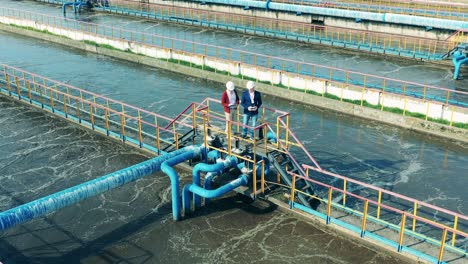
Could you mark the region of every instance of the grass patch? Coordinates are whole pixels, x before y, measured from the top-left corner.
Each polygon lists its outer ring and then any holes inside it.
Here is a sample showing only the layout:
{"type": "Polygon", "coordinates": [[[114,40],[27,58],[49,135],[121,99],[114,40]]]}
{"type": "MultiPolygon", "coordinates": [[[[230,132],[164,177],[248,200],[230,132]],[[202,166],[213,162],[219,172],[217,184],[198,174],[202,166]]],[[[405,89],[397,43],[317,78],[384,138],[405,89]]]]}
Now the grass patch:
{"type": "Polygon", "coordinates": [[[84,43],[95,46],[99,46],[100,45],[96,42],[88,40],[83,40],[84,43]]]}
{"type": "Polygon", "coordinates": [[[83,40],[83,42],[89,45],[95,46],[97,47],[104,48],[112,50],[123,51],[111,45],[107,44],[100,44],[94,41],[88,40],[83,40]]]}
{"type": "Polygon", "coordinates": [[[51,32],[47,30],[40,30],[33,27],[27,26],[22,26],[12,23],[11,22],[10,26],[22,29],[24,29],[37,32],[46,34],[55,36],[69,39],[68,37],[56,34],[51,32]]]}

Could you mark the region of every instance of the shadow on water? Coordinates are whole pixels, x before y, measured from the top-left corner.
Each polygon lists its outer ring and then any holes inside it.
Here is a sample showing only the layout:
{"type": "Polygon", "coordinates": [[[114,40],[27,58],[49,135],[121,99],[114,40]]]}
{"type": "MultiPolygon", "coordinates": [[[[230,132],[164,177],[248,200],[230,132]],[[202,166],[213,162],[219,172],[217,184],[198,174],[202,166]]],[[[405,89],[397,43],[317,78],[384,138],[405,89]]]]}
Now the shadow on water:
{"type": "Polygon", "coordinates": [[[20,227],[27,231],[20,234],[13,234],[10,236],[23,236],[26,238],[32,235],[38,239],[43,244],[25,249],[18,249],[4,240],[0,240],[0,251],[9,253],[1,259],[7,263],[63,263],[65,259],[71,263],[81,263],[82,260],[88,257],[98,255],[102,261],[110,263],[130,263],[130,261],[104,249],[114,244],[122,242],[122,239],[127,245],[130,244],[132,248],[136,248],[140,253],[139,260],[150,260],[154,255],[151,251],[127,240],[125,238],[136,233],[145,227],[158,222],[165,216],[171,213],[171,204],[165,204],[156,212],[152,212],[138,219],[128,223],[120,227],[89,242],[84,241],[48,218],[42,218],[49,226],[40,238],[35,232],[42,231],[37,229],[32,230],[24,226],[20,227]],[[47,242],[47,234],[58,231],[68,238],[61,238],[61,241],[53,243],[47,242]],[[76,246],[73,250],[63,254],[66,249],[61,249],[64,245],[69,246],[76,246]],[[22,252],[29,252],[38,252],[30,254],[30,257],[25,256],[22,252]],[[56,256],[40,256],[45,255],[45,251],[56,256]]]}
{"type": "Polygon", "coordinates": [[[237,194],[231,196],[225,197],[212,201],[208,204],[202,208],[192,213],[187,219],[198,217],[206,216],[212,214],[235,209],[239,209],[250,214],[258,215],[271,213],[276,210],[278,206],[269,201],[257,199],[255,200],[251,199],[251,198],[241,194],[237,194]]]}
{"type": "MultiPolygon", "coordinates": [[[[155,211],[148,214],[133,221],[127,223],[93,240],[88,242],[81,239],[48,217],[39,219],[45,223],[36,228],[29,228],[28,225],[22,225],[10,234],[3,236],[0,242],[0,252],[7,252],[7,255],[2,256],[2,261],[9,263],[63,263],[64,259],[71,263],[79,263],[83,260],[90,257],[99,256],[100,260],[107,263],[129,263],[133,261],[117,255],[110,250],[106,250],[116,243],[121,244],[123,243],[135,249],[139,252],[138,259],[140,263],[148,262],[155,257],[152,251],[132,242],[127,238],[139,232],[147,227],[159,222],[172,213],[171,203],[166,203],[155,211]],[[15,238],[15,240],[27,239],[32,236],[36,239],[36,244],[26,249],[17,248],[5,240],[15,238]],[[47,235],[51,233],[61,233],[59,240],[51,243],[47,235]],[[66,252],[67,248],[73,247],[73,250],[66,252]],[[29,252],[28,257],[24,254],[29,252]]],[[[203,217],[229,210],[238,209],[246,212],[250,214],[267,214],[272,212],[277,209],[277,205],[267,201],[257,199],[255,201],[243,195],[238,194],[214,200],[183,220],[188,220],[192,218],[203,217]]],[[[1,191],[12,198],[17,204],[23,204],[24,202],[16,197],[10,192],[0,186],[1,191]]]]}

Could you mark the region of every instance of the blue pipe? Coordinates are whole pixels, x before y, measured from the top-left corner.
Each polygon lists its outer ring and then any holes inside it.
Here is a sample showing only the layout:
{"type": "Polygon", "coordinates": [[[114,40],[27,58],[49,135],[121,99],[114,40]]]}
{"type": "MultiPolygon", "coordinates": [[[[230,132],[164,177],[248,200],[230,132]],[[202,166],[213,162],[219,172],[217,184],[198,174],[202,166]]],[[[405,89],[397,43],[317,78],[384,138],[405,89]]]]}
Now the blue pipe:
{"type": "Polygon", "coordinates": [[[268,132],[267,133],[267,140],[271,141],[272,143],[276,143],[277,141],[277,139],[276,134],[270,131],[268,132]]]}
{"type": "MultiPolygon", "coordinates": [[[[209,190],[211,189],[211,185],[213,181],[214,176],[218,175],[221,172],[210,172],[206,174],[204,182],[204,189],[209,190]]],[[[270,167],[270,161],[267,159],[260,156],[258,156],[257,159],[264,159],[265,161],[265,172],[264,170],[265,175],[269,173],[270,167]]],[[[245,162],[242,162],[237,164],[238,169],[241,170],[245,167],[245,162]]],[[[256,165],[257,175],[261,175],[261,171],[262,167],[261,165],[256,165]]],[[[205,204],[210,200],[207,198],[205,198],[205,204]]]]}
{"type": "Polygon", "coordinates": [[[192,148],[190,149],[178,154],[165,161],[161,165],[161,170],[168,175],[171,181],[172,203],[173,215],[173,219],[177,221],[180,220],[181,213],[179,192],[180,190],[180,182],[179,177],[176,171],[172,166],[176,165],[185,161],[196,157],[200,157],[204,156],[206,149],[205,147],[200,147],[190,146],[183,149],[192,148]]]}
{"type": "MultiPolygon", "coordinates": [[[[204,189],[209,190],[211,189],[213,180],[215,176],[220,174],[223,172],[219,171],[214,171],[216,172],[209,172],[205,175],[204,184],[204,189]]],[[[242,162],[237,164],[238,169],[240,170],[245,166],[245,162],[242,162]]],[[[204,199],[205,204],[207,204],[209,201],[208,197],[204,199]]]]}
{"type": "Polygon", "coordinates": [[[46,215],[61,208],[77,203],[83,200],[112,189],[116,188],[133,181],[161,170],[162,165],[166,161],[188,152],[192,153],[203,148],[198,147],[198,149],[190,146],[163,155],[112,173],[61,191],[30,202],[0,213],[0,231],[8,229],[17,225],[46,215]]]}
{"type": "Polygon", "coordinates": [[[190,203],[190,192],[196,194],[205,198],[214,198],[219,197],[241,186],[247,185],[248,181],[248,177],[245,175],[241,175],[238,179],[234,180],[219,188],[215,190],[207,190],[193,184],[188,184],[184,186],[182,196],[184,211],[186,217],[190,212],[191,208],[190,203]]]}
{"type": "Polygon", "coordinates": [[[458,79],[461,66],[464,64],[468,64],[468,57],[467,55],[463,55],[460,51],[456,51],[458,52],[455,52],[452,61],[455,67],[454,70],[454,74],[453,79],[456,80],[458,79]]]}
{"type": "MultiPolygon", "coordinates": [[[[237,158],[231,156],[229,157],[228,157],[223,161],[213,164],[200,163],[196,165],[195,166],[193,170],[192,177],[193,180],[192,183],[197,186],[201,186],[200,181],[201,175],[200,177],[201,172],[221,172],[226,169],[233,167],[237,165],[237,158]]],[[[195,207],[196,209],[201,207],[201,197],[195,194],[194,195],[194,201],[195,207]]]]}
{"type": "MultiPolygon", "coordinates": [[[[219,172],[209,172],[205,175],[204,184],[204,189],[210,190],[211,188],[211,183],[213,182],[213,178],[221,173],[219,172]]],[[[207,201],[207,199],[206,198],[205,201],[205,205],[207,201]]]]}
{"type": "Polygon", "coordinates": [[[443,19],[416,16],[399,14],[367,12],[342,9],[330,8],[281,3],[276,3],[269,1],[239,0],[196,0],[199,2],[227,5],[246,7],[251,7],[268,10],[288,12],[312,14],[318,14],[326,16],[342,17],[354,19],[374,21],[388,23],[404,24],[425,27],[429,27],[454,30],[468,29],[468,22],[464,21],[443,19]]]}
{"type": "Polygon", "coordinates": [[[73,6],[74,10],[75,9],[74,5],[76,4],[73,2],[69,2],[71,3],[64,3],[62,6],[62,11],[65,15],[66,11],[66,7],[69,6],[73,6]]]}
{"type": "Polygon", "coordinates": [[[81,9],[81,7],[84,3],[83,2],[79,2],[79,3],[74,5],[75,9],[76,10],[74,10],[76,14],[77,10],[79,13],[81,9]]]}
{"type": "Polygon", "coordinates": [[[66,12],[66,7],[69,6],[73,6],[73,11],[76,13],[80,11],[82,5],[86,4],[85,2],[81,2],[81,1],[78,2],[74,1],[76,2],[63,3],[62,8],[63,13],[65,14],[66,12]]]}
{"type": "Polygon", "coordinates": [[[221,157],[221,153],[217,150],[213,150],[209,151],[207,155],[208,159],[211,159],[215,161],[219,158],[221,157]]]}

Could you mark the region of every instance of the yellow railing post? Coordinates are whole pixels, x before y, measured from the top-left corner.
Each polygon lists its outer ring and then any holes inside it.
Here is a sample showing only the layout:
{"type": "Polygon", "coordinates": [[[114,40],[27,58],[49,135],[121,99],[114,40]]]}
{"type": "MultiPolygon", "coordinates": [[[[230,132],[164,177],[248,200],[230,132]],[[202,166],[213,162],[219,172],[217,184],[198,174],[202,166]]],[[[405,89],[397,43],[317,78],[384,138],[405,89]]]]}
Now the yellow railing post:
{"type": "Polygon", "coordinates": [[[11,95],[11,89],[10,78],[8,74],[6,74],[5,77],[7,83],[7,87],[10,97],[11,95]]]}
{"type": "Polygon", "coordinates": [[[156,128],[156,143],[158,154],[159,156],[160,154],[161,145],[160,142],[160,129],[157,125],[156,128]]]}
{"type": "Polygon", "coordinates": [[[228,130],[227,134],[228,148],[227,146],[228,155],[230,156],[232,155],[231,150],[232,152],[232,130],[231,125],[232,125],[230,120],[226,120],[226,121],[228,124],[228,130]]]}
{"type": "Polygon", "coordinates": [[[55,112],[54,105],[53,93],[52,89],[49,88],[50,96],[49,100],[50,99],[51,108],[53,113],[55,112]]]}
{"type": "Polygon", "coordinates": [[[440,244],[440,248],[438,258],[438,263],[442,263],[443,256],[444,252],[445,243],[447,235],[447,230],[445,227],[443,230],[442,238],[440,244]]]}
{"type": "Polygon", "coordinates": [[[121,118],[121,130],[122,140],[124,143],[126,139],[125,138],[125,117],[124,113],[122,113],[120,114],[121,118]]]}
{"type": "Polygon", "coordinates": [[[346,197],[347,185],[347,181],[348,180],[344,179],[343,184],[343,206],[346,206],[346,197]]]}
{"type": "MultiPolygon", "coordinates": [[[[63,94],[63,105],[64,109],[65,117],[68,118],[68,111],[67,102],[67,98],[65,94],[63,94]]],[[[31,89],[28,89],[29,93],[31,92],[29,90],[31,89]]],[[[29,82],[28,83],[29,85],[29,82]]]]}
{"type": "Polygon", "coordinates": [[[384,78],[383,83],[382,91],[381,106],[381,111],[383,111],[384,107],[384,96],[386,85],[386,81],[384,78]]]}
{"type": "Polygon", "coordinates": [[[430,107],[430,103],[428,100],[426,103],[427,105],[426,110],[425,121],[429,120],[428,119],[429,111],[430,107]]]}
{"type": "MultiPolygon", "coordinates": [[[[80,125],[81,123],[81,115],[80,111],[81,113],[80,109],[78,99],[74,100],[76,101],[76,114],[78,118],[80,125]]],[[[43,89],[40,89],[40,93],[42,90],[43,89]]],[[[41,95],[41,100],[42,98],[42,93],[41,95]]],[[[42,104],[43,106],[43,103],[42,104]]]]}
{"type": "Polygon", "coordinates": [[[92,126],[93,131],[94,129],[94,120],[93,107],[91,103],[89,103],[89,109],[90,119],[92,126]]]}
{"type": "MultiPolygon", "coordinates": [[[[252,166],[253,174],[252,172],[253,178],[253,196],[256,197],[257,191],[257,182],[256,165],[257,167],[256,160],[256,155],[253,155],[253,162],[252,166]]],[[[254,148],[253,153],[256,153],[255,142],[254,143],[254,148]]]]}
{"type": "Polygon", "coordinates": [[[277,148],[281,147],[280,146],[280,123],[279,119],[280,120],[278,116],[277,118],[276,130],[277,144],[277,148]]]}
{"type": "Polygon", "coordinates": [[[326,92],[326,86],[327,82],[325,81],[322,82],[322,86],[323,90],[322,88],[322,94],[321,94],[323,98],[326,92]]]}
{"type": "Polygon", "coordinates": [[[18,99],[21,100],[21,88],[19,80],[19,78],[15,76],[15,82],[17,90],[18,99]]]}
{"type": "Polygon", "coordinates": [[[398,248],[398,252],[402,252],[401,251],[403,247],[403,243],[405,227],[406,218],[406,214],[402,214],[401,224],[400,226],[399,237],[398,248]]]}
{"type": "Polygon", "coordinates": [[[332,194],[333,190],[330,186],[328,194],[327,212],[326,224],[329,224],[331,221],[331,214],[332,198],[332,194]]]}
{"type": "Polygon", "coordinates": [[[454,109],[453,105],[451,108],[451,114],[449,126],[451,127],[453,124],[454,109]]]}
{"type": "Polygon", "coordinates": [[[417,211],[418,205],[417,201],[415,201],[413,206],[414,206],[413,210],[413,214],[414,218],[413,216],[412,227],[412,231],[415,231],[416,225],[416,221],[417,211]]]}
{"type": "Polygon", "coordinates": [[[210,101],[207,101],[207,108],[206,112],[207,114],[205,115],[207,123],[206,125],[209,125],[210,123],[210,101]]]}
{"type": "Polygon", "coordinates": [[[139,147],[142,148],[143,146],[142,129],[141,114],[139,110],[138,113],[138,131],[139,143],[139,147]]]}
{"type": "Polygon", "coordinates": [[[175,121],[172,125],[172,129],[174,136],[174,141],[176,145],[176,149],[178,149],[178,134],[176,130],[176,124],[175,121]]]}
{"type": "Polygon", "coordinates": [[[286,117],[286,124],[285,133],[286,147],[288,150],[289,144],[289,132],[290,118],[289,113],[286,117]]]}
{"type": "Polygon", "coordinates": [[[343,101],[344,85],[344,84],[341,84],[340,100],[341,101],[343,101]]]}
{"type": "Polygon", "coordinates": [[[28,94],[29,102],[32,103],[32,96],[31,87],[31,83],[29,81],[27,82],[28,94]]]}
{"type": "Polygon", "coordinates": [[[105,110],[105,122],[106,134],[108,137],[110,133],[109,132],[109,110],[107,107],[105,110]]]}
{"type": "Polygon", "coordinates": [[[178,140],[179,136],[178,133],[175,133],[174,135],[176,147],[176,150],[179,149],[179,144],[178,140]]]}
{"type": "Polygon", "coordinates": [[[196,106],[193,102],[192,104],[192,128],[195,129],[196,129],[197,124],[196,119],[196,106]]]}
{"type": "Polygon", "coordinates": [[[295,194],[296,188],[295,190],[296,180],[296,176],[297,178],[296,174],[293,174],[292,177],[292,186],[290,200],[290,208],[292,209],[294,204],[295,198],[295,194]]]}
{"type": "Polygon", "coordinates": [[[364,98],[364,93],[365,89],[364,86],[361,90],[361,100],[360,105],[363,106],[364,98]]]}
{"type": "Polygon", "coordinates": [[[407,102],[406,91],[406,83],[404,83],[403,86],[403,93],[404,101],[403,114],[405,117],[406,113],[407,102]]]}
{"type": "Polygon", "coordinates": [[[380,189],[378,192],[378,198],[377,213],[377,217],[378,219],[380,218],[381,206],[382,192],[380,189]]]}
{"type": "Polygon", "coordinates": [[[365,200],[363,213],[361,227],[361,237],[364,237],[366,231],[366,227],[368,208],[368,200],[365,200]]]}
{"type": "MultiPolygon", "coordinates": [[[[458,216],[455,216],[454,220],[454,224],[453,229],[456,230],[457,230],[458,220],[458,216]]],[[[451,245],[454,246],[455,246],[456,238],[456,233],[454,232],[452,236],[452,240],[451,245]]]]}
{"type": "Polygon", "coordinates": [[[261,192],[264,193],[265,177],[264,178],[265,174],[264,176],[265,166],[265,162],[262,158],[262,167],[261,182],[261,192]]]}
{"type": "MultiPolygon", "coordinates": [[[[80,91],[80,97],[81,101],[80,99],[81,104],[81,108],[84,109],[85,109],[84,106],[84,101],[82,91],[80,91]]],[[[45,80],[44,81],[44,89],[46,89],[45,80]]]]}

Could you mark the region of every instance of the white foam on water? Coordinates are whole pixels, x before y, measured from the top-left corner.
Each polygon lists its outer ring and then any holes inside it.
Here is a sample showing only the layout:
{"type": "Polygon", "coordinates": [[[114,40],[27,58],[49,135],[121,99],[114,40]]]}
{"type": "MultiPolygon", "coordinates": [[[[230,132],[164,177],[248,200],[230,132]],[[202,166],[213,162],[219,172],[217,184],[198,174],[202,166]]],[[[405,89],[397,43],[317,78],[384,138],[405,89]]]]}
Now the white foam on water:
{"type": "Polygon", "coordinates": [[[410,162],[407,168],[399,173],[400,178],[394,182],[394,185],[401,183],[407,183],[409,180],[410,176],[421,170],[423,168],[422,164],[414,159],[410,159],[410,162]]]}

